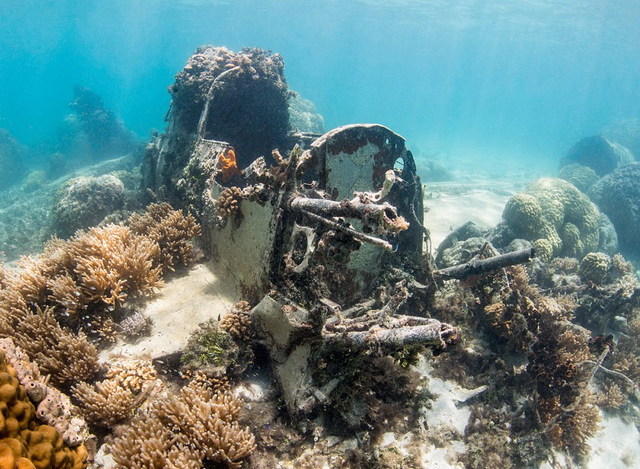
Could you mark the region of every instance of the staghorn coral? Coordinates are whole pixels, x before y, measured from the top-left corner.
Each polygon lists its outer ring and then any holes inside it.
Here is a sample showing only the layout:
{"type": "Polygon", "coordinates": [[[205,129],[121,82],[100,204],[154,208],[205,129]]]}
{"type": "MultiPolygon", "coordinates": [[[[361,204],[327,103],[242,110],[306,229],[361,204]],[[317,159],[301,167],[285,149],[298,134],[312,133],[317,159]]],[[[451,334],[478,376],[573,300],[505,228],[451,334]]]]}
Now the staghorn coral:
{"type": "Polygon", "coordinates": [[[242,458],[246,458],[255,449],[255,438],[249,431],[240,427],[237,421],[241,405],[240,401],[227,392],[213,392],[205,386],[192,383],[182,388],[178,395],[169,396],[155,401],[151,404],[149,410],[136,416],[128,426],[118,431],[116,437],[109,445],[110,451],[118,467],[132,469],[152,469],[168,467],[202,467],[202,459],[221,463],[231,468],[240,468],[242,458]],[[177,455],[181,455],[180,466],[175,465],[177,455]]]}
{"type": "Polygon", "coordinates": [[[9,468],[66,469],[82,469],[87,467],[87,450],[83,444],[72,449],[65,444],[60,434],[54,427],[47,425],[38,425],[36,419],[36,412],[34,406],[28,398],[26,390],[17,377],[17,372],[12,366],[7,364],[4,352],[0,351],[0,405],[3,409],[0,427],[0,453],[1,461],[9,468]]]}
{"type": "Polygon", "coordinates": [[[128,221],[128,225],[134,233],[145,236],[158,244],[160,249],[154,264],[162,266],[162,270],[174,270],[178,266],[187,266],[194,260],[194,251],[191,239],[201,234],[200,226],[192,215],[185,215],[179,210],[174,210],[167,202],[158,204],[150,204],[142,214],[133,214],[128,221]]]}
{"type": "Polygon", "coordinates": [[[595,403],[602,408],[608,410],[616,410],[626,405],[629,401],[628,393],[623,391],[623,389],[616,383],[609,380],[603,385],[602,390],[595,398],[595,403]]]}
{"type": "Polygon", "coordinates": [[[509,199],[503,213],[503,219],[508,230],[513,234],[508,241],[514,238],[523,238],[533,242],[540,256],[544,260],[559,256],[581,257],[589,252],[594,251],[598,248],[600,239],[599,229],[601,216],[597,207],[583,194],[567,181],[555,178],[542,178],[532,183],[522,192],[509,199]]]}
{"type": "Polygon", "coordinates": [[[73,397],[78,401],[84,413],[92,422],[106,427],[110,427],[132,417],[136,409],[140,406],[156,383],[157,375],[156,370],[149,361],[131,359],[127,360],[121,359],[110,364],[106,379],[93,385],[86,383],[79,383],[72,388],[73,397]]]}
{"type": "Polygon", "coordinates": [[[31,359],[35,361],[43,372],[50,375],[53,382],[63,386],[78,380],[88,380],[94,377],[99,370],[98,353],[96,348],[89,342],[84,334],[75,334],[67,329],[62,328],[55,318],[50,308],[42,309],[38,307],[34,313],[27,316],[16,325],[13,338],[17,346],[24,350],[31,359]]]}
{"type": "Polygon", "coordinates": [[[46,297],[47,281],[47,276],[42,264],[38,258],[27,256],[21,258],[17,263],[18,269],[6,271],[4,280],[5,290],[16,291],[26,303],[42,303],[46,297]]]}
{"type": "Polygon", "coordinates": [[[144,399],[144,394],[142,397],[135,394],[115,381],[110,380],[106,380],[93,385],[83,382],[76,384],[72,389],[73,396],[78,402],[84,415],[94,424],[106,427],[111,427],[118,423],[131,418],[144,399]]]}
{"type": "Polygon", "coordinates": [[[95,302],[118,307],[130,294],[150,294],[162,284],[160,267],[155,267],[153,261],[160,257],[160,247],[150,238],[136,234],[128,227],[121,225],[108,225],[104,227],[95,228],[71,239],[66,246],[68,253],[75,262],[73,269],[81,293],[86,299],[87,303],[95,302]]]}
{"type": "Polygon", "coordinates": [[[589,447],[586,441],[590,438],[597,432],[599,423],[601,418],[599,410],[594,404],[593,397],[590,392],[584,395],[573,409],[559,413],[557,418],[546,432],[551,443],[558,448],[563,448],[579,459],[587,456],[589,452],[589,447]]]}
{"type": "Polygon", "coordinates": [[[157,378],[157,372],[152,363],[148,361],[139,359],[119,359],[110,363],[109,368],[106,375],[108,380],[112,381],[125,388],[133,392],[140,392],[151,383],[155,382],[157,378]]]}
{"type": "MultiPolygon", "coordinates": [[[[588,331],[572,323],[577,302],[563,290],[552,296],[530,283],[527,271],[523,266],[511,266],[504,272],[480,278],[469,284],[475,297],[462,307],[470,313],[460,319],[487,336],[473,342],[471,346],[475,351],[459,357],[465,364],[456,363],[453,370],[447,368],[437,373],[462,373],[462,381],[467,387],[489,386],[480,399],[480,410],[491,415],[492,425],[501,430],[500,440],[509,442],[504,452],[494,453],[496,436],[493,431],[486,432],[480,427],[469,428],[468,439],[475,449],[470,455],[476,467],[485,467],[497,458],[505,465],[528,467],[536,465],[548,456],[549,444],[579,461],[588,453],[587,439],[596,433],[600,414],[589,393],[589,385],[595,372],[596,358],[592,350],[588,331]],[[519,352],[522,360],[527,357],[528,365],[509,366],[503,356],[518,361],[513,352],[519,352]]],[[[577,272],[578,262],[560,258],[553,262],[555,270],[567,266],[577,272]]]]}

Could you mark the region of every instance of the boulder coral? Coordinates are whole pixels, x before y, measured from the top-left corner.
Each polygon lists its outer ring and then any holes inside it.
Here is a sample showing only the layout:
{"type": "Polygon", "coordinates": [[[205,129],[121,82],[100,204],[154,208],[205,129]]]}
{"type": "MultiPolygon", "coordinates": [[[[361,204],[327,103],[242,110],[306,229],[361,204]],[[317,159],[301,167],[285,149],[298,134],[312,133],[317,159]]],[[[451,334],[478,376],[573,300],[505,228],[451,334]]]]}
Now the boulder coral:
{"type": "Polygon", "coordinates": [[[585,193],[596,183],[599,178],[596,172],[592,168],[578,164],[570,164],[563,167],[559,172],[558,177],[571,183],[582,192],[585,193]]]}
{"type": "Polygon", "coordinates": [[[610,219],[617,230],[620,249],[625,256],[636,257],[640,256],[640,202],[640,163],[633,163],[620,168],[598,181],[590,190],[588,194],[591,198],[610,219]]]}
{"type": "Polygon", "coordinates": [[[617,168],[634,161],[634,156],[628,149],[618,143],[612,141],[601,135],[598,135],[590,137],[584,138],[572,146],[560,161],[560,167],[575,163],[592,168],[599,176],[603,176],[611,172],[617,168]]]}
{"type": "Polygon", "coordinates": [[[125,200],[125,188],[123,183],[116,177],[112,175],[104,175],[99,177],[91,177],[83,176],[71,179],[65,183],[59,191],[54,206],[54,230],[57,235],[66,238],[70,236],[78,230],[88,228],[96,225],[113,212],[124,207],[125,200]]]}
{"type": "Polygon", "coordinates": [[[580,258],[589,252],[597,250],[599,245],[599,228],[601,215],[597,207],[573,185],[561,179],[553,178],[542,178],[529,185],[525,190],[509,199],[503,212],[503,219],[514,238],[522,238],[532,241],[538,252],[539,256],[546,259],[558,256],[567,256],[580,258]]]}

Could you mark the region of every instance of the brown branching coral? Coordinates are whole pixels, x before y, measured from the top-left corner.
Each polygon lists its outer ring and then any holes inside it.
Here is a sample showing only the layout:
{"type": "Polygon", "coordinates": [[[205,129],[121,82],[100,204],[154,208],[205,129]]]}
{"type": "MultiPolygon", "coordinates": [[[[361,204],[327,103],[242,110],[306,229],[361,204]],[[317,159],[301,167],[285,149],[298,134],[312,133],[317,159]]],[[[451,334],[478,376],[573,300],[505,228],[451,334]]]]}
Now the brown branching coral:
{"type": "Polygon", "coordinates": [[[120,225],[107,225],[108,226],[93,229],[86,233],[72,238],[67,246],[69,253],[76,261],[73,271],[82,294],[87,298],[88,302],[99,302],[114,306],[120,305],[130,294],[150,294],[162,284],[160,267],[154,266],[154,260],[160,257],[160,246],[148,237],[135,234],[130,228],[120,225]]]}
{"type": "Polygon", "coordinates": [[[143,214],[133,214],[129,219],[128,224],[134,233],[145,236],[157,243],[160,248],[157,259],[153,260],[162,266],[163,270],[175,270],[176,266],[188,266],[194,259],[194,252],[191,239],[201,234],[200,227],[193,215],[184,215],[180,210],[173,210],[168,203],[150,204],[143,214]]]}
{"type": "Polygon", "coordinates": [[[5,274],[5,289],[17,291],[27,303],[40,303],[45,299],[46,295],[47,279],[42,264],[38,258],[27,256],[20,259],[17,263],[18,269],[13,271],[7,271],[5,274]]]}
{"type": "Polygon", "coordinates": [[[155,401],[150,407],[149,411],[136,416],[129,426],[119,431],[117,436],[110,445],[110,451],[118,467],[132,469],[152,469],[170,467],[176,467],[176,457],[182,453],[181,467],[201,468],[203,460],[218,462],[232,468],[239,468],[243,459],[252,453],[255,447],[255,438],[249,431],[240,427],[237,421],[241,405],[240,401],[227,392],[213,392],[203,385],[191,384],[182,389],[179,394],[155,401]]]}
{"type": "Polygon", "coordinates": [[[234,185],[233,187],[225,188],[220,195],[216,202],[216,207],[218,215],[223,221],[239,213],[239,204],[243,197],[242,190],[234,185]]]}
{"type": "Polygon", "coordinates": [[[607,410],[616,410],[622,407],[628,403],[629,399],[628,393],[623,391],[623,389],[615,382],[609,380],[602,386],[602,392],[597,395],[595,401],[597,405],[607,410]]]}
{"type": "Polygon", "coordinates": [[[592,393],[586,393],[574,406],[571,410],[562,411],[552,425],[548,426],[546,433],[549,439],[554,446],[561,448],[578,457],[583,457],[589,454],[589,447],[586,441],[597,432],[600,419],[600,414],[598,408],[594,405],[592,393]]]}
{"type": "Polygon", "coordinates": [[[219,325],[220,328],[228,333],[235,339],[245,341],[250,340],[253,335],[253,329],[251,316],[248,313],[251,308],[248,302],[242,301],[235,304],[232,310],[228,313],[220,320],[219,325]]]}
{"type": "Polygon", "coordinates": [[[77,400],[85,416],[93,423],[107,427],[110,427],[131,417],[142,402],[145,396],[140,397],[118,383],[110,379],[93,385],[83,382],[79,383],[72,388],[73,397],[77,400]]]}
{"type": "Polygon", "coordinates": [[[107,379],[93,385],[83,382],[76,385],[72,388],[73,397],[78,401],[86,416],[93,422],[106,427],[110,427],[133,416],[136,409],[141,405],[156,382],[157,374],[152,364],[142,360],[119,360],[112,363],[107,374],[107,379]]]}
{"type": "Polygon", "coordinates": [[[89,342],[84,334],[76,334],[60,326],[49,307],[43,310],[38,308],[35,313],[27,316],[17,325],[14,335],[14,340],[39,366],[44,373],[50,374],[53,382],[64,386],[78,380],[88,380],[94,377],[99,370],[98,355],[97,349],[89,342]]]}

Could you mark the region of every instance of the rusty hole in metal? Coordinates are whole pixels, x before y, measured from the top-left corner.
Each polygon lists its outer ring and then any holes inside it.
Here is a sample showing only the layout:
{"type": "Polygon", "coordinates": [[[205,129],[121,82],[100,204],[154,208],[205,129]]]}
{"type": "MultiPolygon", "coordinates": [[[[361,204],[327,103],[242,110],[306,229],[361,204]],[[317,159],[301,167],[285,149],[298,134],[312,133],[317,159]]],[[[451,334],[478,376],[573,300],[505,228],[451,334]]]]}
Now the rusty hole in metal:
{"type": "Polygon", "coordinates": [[[293,246],[292,250],[291,257],[293,261],[296,265],[300,265],[304,260],[306,256],[308,249],[308,242],[307,235],[302,232],[297,232],[293,241],[293,246]]]}

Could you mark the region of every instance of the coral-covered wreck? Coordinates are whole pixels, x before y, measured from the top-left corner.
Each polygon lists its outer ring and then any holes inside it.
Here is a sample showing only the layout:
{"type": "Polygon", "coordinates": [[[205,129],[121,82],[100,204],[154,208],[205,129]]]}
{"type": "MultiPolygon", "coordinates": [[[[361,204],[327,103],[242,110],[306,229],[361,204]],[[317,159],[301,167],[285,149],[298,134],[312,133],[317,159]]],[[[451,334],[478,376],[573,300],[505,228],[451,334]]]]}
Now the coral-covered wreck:
{"type": "MultiPolygon", "coordinates": [[[[85,468],[317,467],[386,468],[459,467],[537,467],[546,460],[565,468],[587,460],[591,441],[606,410],[636,422],[640,363],[638,283],[630,265],[617,253],[613,226],[572,182],[551,178],[540,180],[508,202],[501,223],[487,235],[467,224],[450,235],[439,247],[436,267],[424,218],[423,189],[413,157],[401,136],[380,124],[352,124],[321,133],[322,119],[309,103],[287,88],[281,56],[253,48],[236,52],[208,45],[196,51],[169,90],[173,97],[166,131],[147,144],[141,170],[143,211],[127,214],[123,188],[104,177],[120,201],[100,225],[71,202],[58,211],[57,233],[69,239],[52,238],[39,256],[21,258],[16,268],[0,267],[0,402],[5,424],[0,430],[0,461],[8,467],[85,468]],[[181,298],[174,308],[166,291],[173,286],[181,298]],[[224,284],[227,303],[209,280],[224,284]],[[150,309],[166,301],[169,312],[150,309]],[[167,295],[147,302],[158,290],[167,295]],[[198,269],[213,276],[190,276],[198,269]]],[[[75,182],[74,188],[88,187],[98,179],[75,182]]]]}

